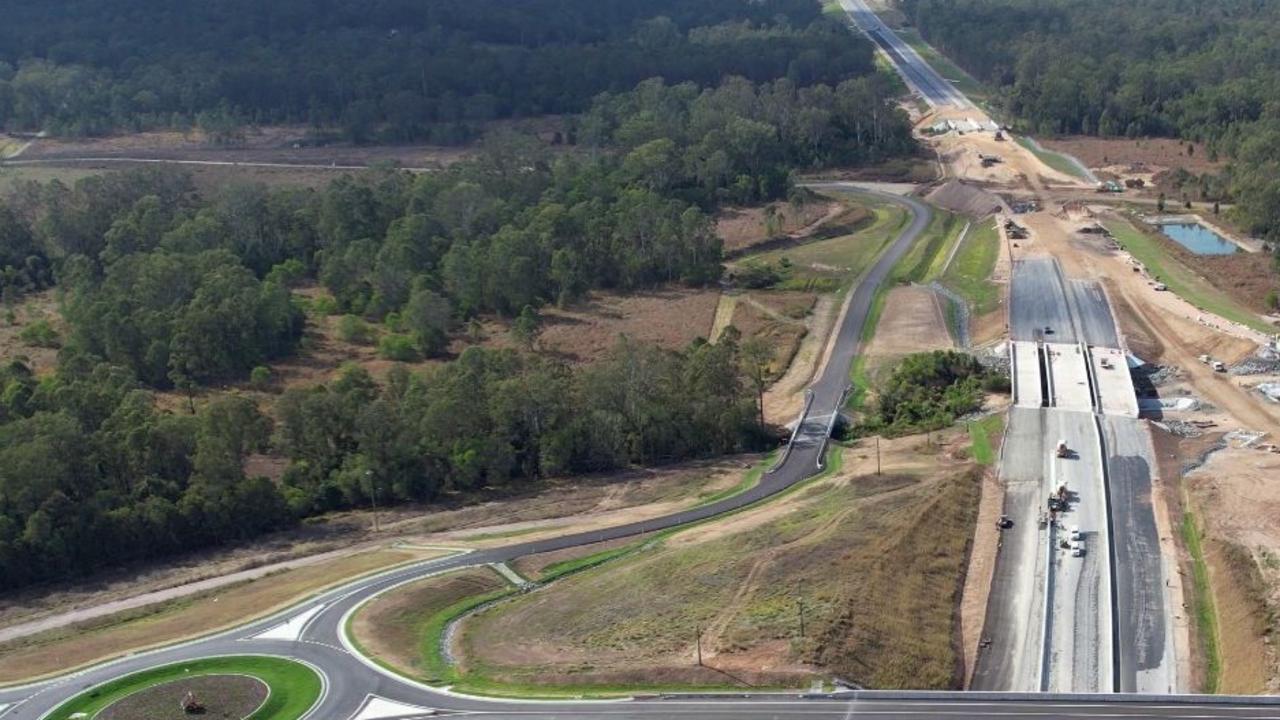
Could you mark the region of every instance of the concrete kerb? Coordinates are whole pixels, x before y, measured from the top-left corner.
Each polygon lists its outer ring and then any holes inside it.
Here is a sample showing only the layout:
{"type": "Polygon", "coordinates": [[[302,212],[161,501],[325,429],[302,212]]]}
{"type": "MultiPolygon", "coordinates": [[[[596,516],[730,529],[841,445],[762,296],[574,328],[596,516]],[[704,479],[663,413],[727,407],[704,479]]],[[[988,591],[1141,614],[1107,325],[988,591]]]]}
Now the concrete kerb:
{"type": "Polygon", "coordinates": [[[770,475],[783,465],[784,465],[789,456],[795,440],[805,420],[814,400],[814,392],[810,389],[806,388],[805,393],[806,397],[805,402],[798,419],[794,427],[783,452],[780,457],[765,473],[770,475]]]}

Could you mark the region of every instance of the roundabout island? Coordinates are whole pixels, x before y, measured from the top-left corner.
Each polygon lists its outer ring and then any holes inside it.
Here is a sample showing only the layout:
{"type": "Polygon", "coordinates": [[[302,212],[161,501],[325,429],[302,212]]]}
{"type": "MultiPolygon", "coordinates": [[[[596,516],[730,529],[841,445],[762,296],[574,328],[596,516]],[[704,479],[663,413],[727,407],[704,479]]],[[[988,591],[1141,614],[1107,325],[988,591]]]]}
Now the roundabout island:
{"type": "Polygon", "coordinates": [[[199,717],[221,720],[298,720],[314,707],[321,697],[324,683],[320,675],[307,665],[280,657],[245,655],[216,657],[168,665],[128,675],[85,691],[55,709],[47,716],[48,720],[180,720],[199,717]]]}

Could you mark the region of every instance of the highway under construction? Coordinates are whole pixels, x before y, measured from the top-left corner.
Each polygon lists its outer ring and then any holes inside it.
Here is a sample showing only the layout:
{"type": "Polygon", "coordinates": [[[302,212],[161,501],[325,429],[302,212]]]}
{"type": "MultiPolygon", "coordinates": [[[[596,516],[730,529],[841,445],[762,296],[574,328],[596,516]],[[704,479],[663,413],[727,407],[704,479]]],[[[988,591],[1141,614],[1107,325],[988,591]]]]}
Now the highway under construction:
{"type": "Polygon", "coordinates": [[[1003,531],[973,689],[1101,693],[1118,692],[1169,693],[1177,690],[1165,573],[1150,500],[1153,452],[1144,422],[1138,420],[1138,406],[1127,360],[1105,292],[1095,281],[1065,279],[1058,263],[1048,256],[1018,260],[1014,266],[1009,308],[1009,346],[1014,398],[999,470],[1006,489],[1004,513],[1013,523],[1003,531]]]}

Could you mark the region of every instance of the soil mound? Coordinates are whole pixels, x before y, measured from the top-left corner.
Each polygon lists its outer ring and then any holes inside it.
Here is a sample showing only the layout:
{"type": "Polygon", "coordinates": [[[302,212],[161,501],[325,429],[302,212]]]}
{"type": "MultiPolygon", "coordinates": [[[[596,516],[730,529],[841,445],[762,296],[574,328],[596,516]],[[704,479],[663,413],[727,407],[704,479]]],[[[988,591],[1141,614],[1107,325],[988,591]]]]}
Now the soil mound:
{"type": "Polygon", "coordinates": [[[981,218],[1006,209],[1000,197],[978,187],[966,184],[957,179],[951,179],[934,189],[926,196],[929,202],[938,207],[977,218],[981,218]]]}

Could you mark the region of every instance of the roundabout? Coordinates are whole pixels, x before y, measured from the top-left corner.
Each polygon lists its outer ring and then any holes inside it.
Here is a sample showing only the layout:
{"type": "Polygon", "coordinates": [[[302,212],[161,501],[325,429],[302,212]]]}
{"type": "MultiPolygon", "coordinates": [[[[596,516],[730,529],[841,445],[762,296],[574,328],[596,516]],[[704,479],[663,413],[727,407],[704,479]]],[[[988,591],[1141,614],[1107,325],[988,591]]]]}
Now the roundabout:
{"type": "Polygon", "coordinates": [[[304,664],[279,657],[247,655],[218,657],[168,665],[128,675],[84,691],[56,708],[46,716],[50,720],[176,720],[199,717],[221,720],[297,720],[309,712],[321,698],[324,685],[319,673],[304,664]]]}

